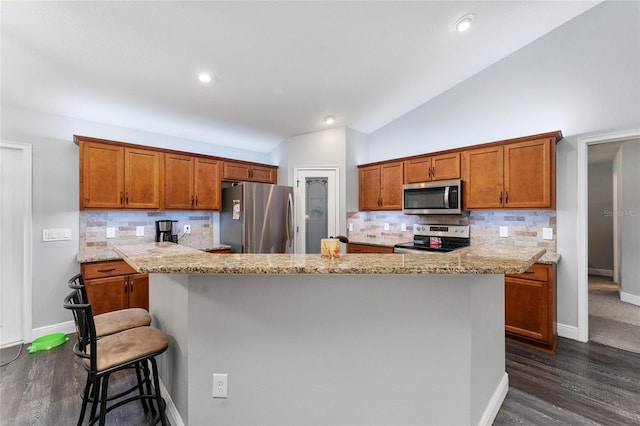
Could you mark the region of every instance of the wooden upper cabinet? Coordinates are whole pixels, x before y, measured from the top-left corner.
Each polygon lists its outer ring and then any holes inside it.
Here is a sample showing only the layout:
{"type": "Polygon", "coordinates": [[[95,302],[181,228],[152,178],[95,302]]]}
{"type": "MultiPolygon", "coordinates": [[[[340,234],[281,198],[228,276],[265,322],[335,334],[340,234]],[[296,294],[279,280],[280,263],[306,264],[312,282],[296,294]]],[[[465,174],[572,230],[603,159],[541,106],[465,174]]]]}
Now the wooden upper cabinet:
{"type": "Polygon", "coordinates": [[[555,196],[555,164],[552,169],[553,158],[551,152],[553,142],[550,138],[505,145],[504,152],[505,170],[504,168],[505,207],[516,208],[550,208],[554,206],[555,196]]]}
{"type": "Polygon", "coordinates": [[[440,180],[459,179],[461,175],[460,166],[460,152],[431,156],[427,156],[411,159],[404,162],[405,183],[418,183],[436,180],[440,180]]]}
{"type": "Polygon", "coordinates": [[[493,146],[495,147],[481,148],[463,152],[463,208],[466,210],[489,208],[502,208],[504,191],[503,186],[503,146],[493,146]]]}
{"type": "Polygon", "coordinates": [[[160,182],[162,153],[148,150],[128,148],[100,143],[80,141],[80,208],[109,208],[113,209],[126,208],[138,208],[155,209],[160,208],[160,182]]]}
{"type": "Polygon", "coordinates": [[[552,137],[534,140],[470,150],[463,152],[463,201],[465,210],[503,208],[555,208],[555,164],[554,159],[555,143],[552,137]]]}
{"type": "Polygon", "coordinates": [[[219,167],[220,162],[215,160],[186,155],[166,153],[165,161],[164,208],[176,210],[219,210],[221,201],[219,167]]]}
{"type": "Polygon", "coordinates": [[[221,189],[220,168],[221,162],[216,160],[201,158],[195,158],[194,180],[195,208],[201,210],[221,210],[221,189]]]}
{"type": "Polygon", "coordinates": [[[124,207],[124,148],[117,146],[88,142],[80,142],[80,208],[111,208],[118,209],[124,207]]]}
{"type": "Polygon", "coordinates": [[[359,210],[363,211],[380,210],[401,210],[402,206],[402,187],[404,179],[404,165],[402,161],[385,163],[379,165],[369,166],[359,168],[359,210]]]}
{"type": "Polygon", "coordinates": [[[278,169],[274,166],[258,165],[251,163],[225,161],[223,168],[223,179],[233,181],[247,181],[268,183],[275,184],[277,181],[276,170],[278,169]]]}
{"type": "Polygon", "coordinates": [[[160,208],[160,193],[162,158],[164,154],[160,152],[140,149],[125,148],[125,208],[156,209],[160,208]]]}

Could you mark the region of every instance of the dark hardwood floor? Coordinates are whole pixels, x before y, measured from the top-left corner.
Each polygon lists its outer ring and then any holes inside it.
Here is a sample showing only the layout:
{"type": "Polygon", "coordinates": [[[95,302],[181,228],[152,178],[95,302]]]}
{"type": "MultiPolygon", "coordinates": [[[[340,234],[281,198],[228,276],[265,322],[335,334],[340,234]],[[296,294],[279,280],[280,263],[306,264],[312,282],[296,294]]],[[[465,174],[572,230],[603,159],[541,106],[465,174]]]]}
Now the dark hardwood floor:
{"type": "Polygon", "coordinates": [[[506,369],[509,376],[509,391],[493,425],[640,425],[640,354],[594,343],[582,343],[559,337],[556,354],[548,354],[510,343],[506,347],[506,369]]]}
{"type": "MultiPolygon", "coordinates": [[[[507,343],[507,371],[509,375],[510,387],[507,397],[493,425],[640,425],[640,354],[592,343],[585,344],[560,338],[554,355],[507,343]]],[[[51,350],[28,354],[24,345],[19,359],[0,368],[0,425],[71,425],[76,423],[80,405],[79,395],[85,381],[85,372],[71,353],[71,341],[51,350]]],[[[116,410],[108,416],[108,425],[144,425],[146,421],[140,404],[134,402],[116,410]]],[[[18,347],[0,349],[0,362],[5,363],[15,356],[18,347]]],[[[111,383],[121,389],[132,381],[128,376],[121,375],[111,383]]]]}

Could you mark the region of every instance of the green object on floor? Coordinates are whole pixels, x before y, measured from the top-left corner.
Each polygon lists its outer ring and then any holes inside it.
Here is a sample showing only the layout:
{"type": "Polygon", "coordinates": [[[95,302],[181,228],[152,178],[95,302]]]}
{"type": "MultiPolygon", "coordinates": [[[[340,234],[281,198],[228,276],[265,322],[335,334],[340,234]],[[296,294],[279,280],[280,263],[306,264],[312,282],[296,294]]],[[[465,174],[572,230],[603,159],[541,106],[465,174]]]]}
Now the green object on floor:
{"type": "Polygon", "coordinates": [[[43,350],[48,350],[60,345],[66,342],[69,338],[63,333],[55,333],[43,336],[36,339],[32,342],[31,346],[28,347],[28,352],[32,353],[43,350]]]}

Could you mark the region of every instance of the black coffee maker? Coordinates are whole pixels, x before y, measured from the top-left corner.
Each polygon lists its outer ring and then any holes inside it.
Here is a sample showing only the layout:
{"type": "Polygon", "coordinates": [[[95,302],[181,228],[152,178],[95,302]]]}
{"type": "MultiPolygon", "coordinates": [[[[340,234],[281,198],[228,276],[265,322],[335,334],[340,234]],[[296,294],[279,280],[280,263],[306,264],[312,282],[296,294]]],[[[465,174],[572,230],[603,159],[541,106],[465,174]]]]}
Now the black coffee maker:
{"type": "Polygon", "coordinates": [[[172,228],[174,222],[178,222],[175,220],[156,220],[156,237],[155,242],[170,242],[177,243],[177,235],[173,233],[172,228]]]}

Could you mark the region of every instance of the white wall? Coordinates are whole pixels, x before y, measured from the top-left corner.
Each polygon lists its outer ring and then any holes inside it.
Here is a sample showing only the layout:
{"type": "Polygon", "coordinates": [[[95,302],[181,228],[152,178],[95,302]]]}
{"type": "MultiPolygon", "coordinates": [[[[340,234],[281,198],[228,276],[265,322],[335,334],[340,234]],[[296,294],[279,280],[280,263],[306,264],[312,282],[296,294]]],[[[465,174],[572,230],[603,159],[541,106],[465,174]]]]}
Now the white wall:
{"type": "Polygon", "coordinates": [[[558,270],[558,322],[571,327],[577,327],[577,157],[576,146],[579,135],[609,131],[634,129],[640,126],[640,2],[604,2],[441,95],[401,117],[369,136],[368,162],[556,130],[562,130],[565,137],[557,146],[557,188],[558,252],[562,257],[558,270]]]}
{"type": "Polygon", "coordinates": [[[620,289],[622,298],[640,305],[640,190],[638,186],[640,179],[640,142],[630,142],[622,144],[621,151],[622,168],[619,172],[620,182],[620,200],[619,209],[616,213],[619,219],[620,233],[620,289]]]}
{"type": "Polygon", "coordinates": [[[79,189],[78,147],[72,141],[75,134],[134,143],[144,145],[175,149],[252,161],[268,163],[269,159],[266,155],[164,136],[54,115],[44,114],[2,106],[0,119],[2,124],[0,139],[4,140],[33,145],[33,250],[32,301],[33,313],[32,324],[34,329],[71,321],[70,314],[61,307],[62,298],[68,293],[67,280],[79,271],[79,265],[76,261],[79,244],[78,235],[79,215],[78,211],[79,189]],[[41,237],[43,228],[72,228],[72,241],[43,243],[41,237]]]}
{"type": "Polygon", "coordinates": [[[612,162],[588,164],[588,265],[591,273],[601,274],[605,275],[613,271],[613,218],[612,214],[613,208],[613,166],[612,162]]]}
{"type": "Polygon", "coordinates": [[[346,158],[347,152],[346,129],[342,127],[294,137],[286,139],[286,153],[281,156],[279,175],[279,183],[295,186],[294,168],[307,167],[339,167],[339,215],[338,234],[345,235],[346,201],[346,158]]]}

